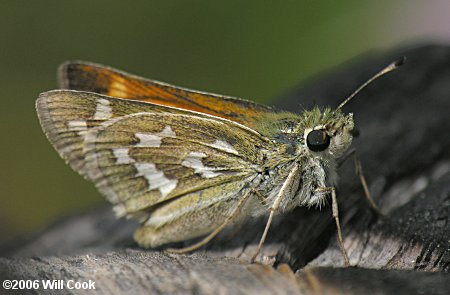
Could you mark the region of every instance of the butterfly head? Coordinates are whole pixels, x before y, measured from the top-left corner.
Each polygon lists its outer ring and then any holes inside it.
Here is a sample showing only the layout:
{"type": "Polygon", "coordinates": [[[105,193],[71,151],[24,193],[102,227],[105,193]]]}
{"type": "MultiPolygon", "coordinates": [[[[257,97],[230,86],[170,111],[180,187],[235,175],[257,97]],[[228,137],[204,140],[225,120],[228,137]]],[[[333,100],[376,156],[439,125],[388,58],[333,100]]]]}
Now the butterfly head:
{"type": "Polygon", "coordinates": [[[345,115],[341,112],[342,107],[354,98],[359,92],[376,79],[394,70],[403,64],[407,58],[403,57],[391,63],[365,82],[348,97],[334,110],[328,108],[323,110],[316,108],[309,112],[305,112],[303,122],[305,123],[303,136],[304,144],[311,153],[321,153],[332,158],[338,158],[342,156],[349,147],[352,141],[353,134],[355,134],[354,127],[353,117],[352,113],[345,115]]]}
{"type": "Polygon", "coordinates": [[[300,129],[303,133],[302,144],[305,149],[311,153],[317,155],[322,155],[328,158],[338,158],[342,156],[349,147],[352,141],[354,129],[353,113],[345,115],[339,110],[332,110],[328,108],[322,110],[318,108],[314,108],[312,111],[308,111],[303,113],[302,125],[300,129]]]}

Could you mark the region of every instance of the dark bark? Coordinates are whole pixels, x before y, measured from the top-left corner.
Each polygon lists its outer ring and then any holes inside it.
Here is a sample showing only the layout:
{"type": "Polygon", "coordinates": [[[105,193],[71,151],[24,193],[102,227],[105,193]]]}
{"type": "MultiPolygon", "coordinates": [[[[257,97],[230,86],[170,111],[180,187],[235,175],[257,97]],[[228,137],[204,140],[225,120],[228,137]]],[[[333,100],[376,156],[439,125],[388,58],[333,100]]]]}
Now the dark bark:
{"type": "Polygon", "coordinates": [[[364,56],[321,75],[302,85],[277,101],[279,107],[292,110],[310,107],[314,104],[336,106],[350,93],[378,70],[403,54],[409,59],[403,67],[373,83],[343,109],[354,113],[356,124],[361,133],[354,143],[372,193],[381,210],[382,216],[373,211],[367,202],[351,161],[347,161],[340,169],[341,178],[338,194],[345,245],[353,268],[341,268],[343,261],[336,242],[336,233],[329,206],[320,210],[312,208],[299,208],[288,214],[276,218],[262,252],[261,264],[248,264],[249,257],[253,252],[262,232],[266,218],[245,223],[239,230],[227,229],[209,244],[192,255],[169,255],[161,251],[139,249],[131,239],[135,224],[114,218],[109,206],[65,219],[21,243],[3,247],[3,256],[0,260],[0,275],[16,279],[62,279],[95,280],[98,288],[92,294],[194,293],[203,294],[296,293],[397,294],[450,294],[450,156],[450,46],[426,46],[398,50],[364,56]]]}

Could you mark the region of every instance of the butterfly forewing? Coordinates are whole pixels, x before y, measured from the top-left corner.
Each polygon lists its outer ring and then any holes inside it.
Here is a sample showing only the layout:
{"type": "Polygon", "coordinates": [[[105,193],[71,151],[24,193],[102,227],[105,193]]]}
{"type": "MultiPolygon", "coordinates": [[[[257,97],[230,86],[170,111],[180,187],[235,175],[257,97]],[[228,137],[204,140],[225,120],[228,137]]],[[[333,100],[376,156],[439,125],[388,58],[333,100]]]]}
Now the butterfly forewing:
{"type": "Polygon", "coordinates": [[[261,115],[275,112],[272,108],[249,101],[232,97],[191,90],[171,85],[153,80],[146,79],[117,70],[97,64],[82,62],[69,62],[62,65],[59,70],[60,84],[61,88],[94,92],[120,98],[127,99],[137,100],[199,112],[216,116],[232,120],[247,126],[253,128],[261,115]]]}

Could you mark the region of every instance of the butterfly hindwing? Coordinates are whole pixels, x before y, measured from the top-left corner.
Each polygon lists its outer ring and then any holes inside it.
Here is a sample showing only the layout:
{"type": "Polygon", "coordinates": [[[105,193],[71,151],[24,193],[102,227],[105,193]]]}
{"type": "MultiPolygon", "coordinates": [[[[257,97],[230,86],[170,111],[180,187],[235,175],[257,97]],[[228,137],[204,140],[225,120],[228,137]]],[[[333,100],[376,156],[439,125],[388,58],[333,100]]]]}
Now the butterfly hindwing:
{"type": "Polygon", "coordinates": [[[144,224],[135,232],[135,240],[143,247],[155,247],[168,242],[180,241],[199,236],[210,232],[222,224],[236,207],[243,196],[249,192],[252,182],[258,175],[258,169],[263,163],[263,152],[271,148],[271,144],[243,126],[231,122],[197,116],[193,114],[153,113],[136,113],[108,121],[89,131],[85,138],[83,151],[85,155],[89,177],[114,205],[116,215],[137,218],[144,224]]]}
{"type": "Polygon", "coordinates": [[[84,62],[67,62],[60,67],[59,72],[60,84],[61,88],[93,92],[110,96],[147,102],[194,111],[229,119],[247,126],[253,129],[261,115],[275,112],[272,108],[249,101],[232,97],[196,91],[163,83],[158,81],[146,79],[136,76],[111,68],[96,64],[84,62]]]}
{"type": "Polygon", "coordinates": [[[238,180],[257,174],[258,167],[262,164],[264,150],[270,149],[270,143],[244,127],[233,122],[201,117],[194,114],[155,113],[136,113],[108,121],[88,132],[85,139],[83,152],[85,156],[90,179],[94,181],[99,189],[115,204],[120,204],[125,214],[139,211],[173,198],[221,184],[238,180]]]}
{"type": "MultiPolygon", "coordinates": [[[[250,185],[254,177],[251,176],[246,178],[242,178],[238,180],[221,184],[190,193],[157,207],[151,213],[142,216],[144,221],[141,227],[137,229],[134,235],[135,240],[142,246],[147,247],[155,247],[170,242],[181,241],[200,236],[208,233],[218,228],[239,206],[242,201],[248,203],[249,200],[243,200],[251,190],[250,185]]],[[[245,215],[244,210],[238,211],[237,221],[245,215]]]]}
{"type": "MultiPolygon", "coordinates": [[[[63,90],[43,93],[37,101],[37,109],[44,131],[62,157],[77,171],[95,183],[99,188],[115,206],[117,215],[148,218],[147,211],[153,211],[156,204],[161,211],[164,206],[176,206],[166,201],[175,200],[181,204],[189,199],[210,198],[213,203],[222,197],[239,196],[243,184],[248,183],[256,175],[263,160],[263,152],[273,148],[272,142],[251,129],[232,121],[199,113],[147,103],[110,97],[93,93],[63,90]],[[227,195],[220,188],[227,185],[227,195]]],[[[193,210],[186,207],[182,212],[193,210]]],[[[200,203],[206,205],[206,201],[200,203]]]]}

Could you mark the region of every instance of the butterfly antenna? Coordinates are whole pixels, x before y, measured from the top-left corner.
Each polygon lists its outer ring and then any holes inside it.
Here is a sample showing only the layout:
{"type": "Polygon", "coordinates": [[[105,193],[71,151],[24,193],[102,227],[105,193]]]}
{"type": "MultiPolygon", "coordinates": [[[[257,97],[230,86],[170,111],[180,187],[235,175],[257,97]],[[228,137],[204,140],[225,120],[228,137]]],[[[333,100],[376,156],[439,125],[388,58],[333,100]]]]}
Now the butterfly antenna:
{"type": "Polygon", "coordinates": [[[369,79],[358,88],[347,98],[336,108],[340,109],[346,104],[363,89],[372,82],[378,78],[396,69],[405,63],[406,59],[405,55],[397,60],[391,63],[376,74],[369,79]]]}

